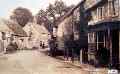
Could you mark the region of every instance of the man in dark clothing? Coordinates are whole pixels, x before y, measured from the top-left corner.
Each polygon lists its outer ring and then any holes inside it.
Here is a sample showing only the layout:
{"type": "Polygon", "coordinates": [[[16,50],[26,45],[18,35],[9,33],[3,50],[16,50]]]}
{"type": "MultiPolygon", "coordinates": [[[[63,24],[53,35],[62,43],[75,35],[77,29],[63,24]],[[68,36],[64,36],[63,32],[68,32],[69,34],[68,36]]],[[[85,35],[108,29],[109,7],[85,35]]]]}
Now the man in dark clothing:
{"type": "Polygon", "coordinates": [[[80,60],[80,49],[79,42],[80,41],[76,40],[74,42],[74,48],[73,46],[74,50],[74,56],[76,56],[79,62],[80,60]]]}
{"type": "Polygon", "coordinates": [[[71,55],[71,42],[68,40],[65,41],[65,45],[64,58],[66,58],[68,60],[71,55]]]}
{"type": "Polygon", "coordinates": [[[49,51],[50,55],[51,56],[55,57],[56,55],[57,45],[56,38],[52,37],[51,36],[51,39],[49,39],[48,43],[49,41],[50,53],[49,51]]]}
{"type": "Polygon", "coordinates": [[[74,62],[74,44],[73,40],[66,40],[65,43],[65,50],[64,57],[68,59],[66,60],[68,60],[70,56],[72,62],[74,62]]]}

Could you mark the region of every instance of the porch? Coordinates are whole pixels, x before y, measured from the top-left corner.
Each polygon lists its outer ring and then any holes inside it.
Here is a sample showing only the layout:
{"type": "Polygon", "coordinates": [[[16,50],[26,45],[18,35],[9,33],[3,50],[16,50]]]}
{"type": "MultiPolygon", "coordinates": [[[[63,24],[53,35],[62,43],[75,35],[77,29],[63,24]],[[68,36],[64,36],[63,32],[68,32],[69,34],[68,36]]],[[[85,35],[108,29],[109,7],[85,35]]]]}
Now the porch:
{"type": "Polygon", "coordinates": [[[94,25],[92,25],[88,26],[88,60],[93,62],[92,63],[92,64],[96,64],[100,66],[107,66],[107,67],[120,69],[120,46],[119,48],[120,44],[120,23],[119,21],[116,21],[112,22],[101,22],[97,23],[94,25]]]}

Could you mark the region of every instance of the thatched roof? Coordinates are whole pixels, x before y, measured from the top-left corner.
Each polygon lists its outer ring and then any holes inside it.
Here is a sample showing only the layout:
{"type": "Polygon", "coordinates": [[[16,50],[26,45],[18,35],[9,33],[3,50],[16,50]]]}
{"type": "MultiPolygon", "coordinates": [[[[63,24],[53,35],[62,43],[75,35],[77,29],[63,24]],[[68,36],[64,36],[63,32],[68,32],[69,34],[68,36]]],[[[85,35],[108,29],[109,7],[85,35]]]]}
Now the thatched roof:
{"type": "Polygon", "coordinates": [[[47,44],[48,36],[49,38],[48,33],[49,33],[47,29],[42,25],[37,24],[34,22],[30,22],[26,24],[23,28],[25,32],[26,32],[29,37],[29,39],[30,43],[28,43],[28,47],[31,48],[33,46],[38,46],[40,41],[46,42],[44,43],[47,44]]]}
{"type": "Polygon", "coordinates": [[[8,27],[2,19],[0,19],[0,32],[11,32],[12,30],[8,28],[8,27]]]}
{"type": "Polygon", "coordinates": [[[9,31],[10,33],[12,31],[14,36],[26,37],[27,35],[25,31],[24,31],[20,25],[15,22],[11,20],[9,20],[1,19],[0,22],[0,31],[3,32],[9,31]]]}
{"type": "Polygon", "coordinates": [[[24,30],[28,35],[29,31],[31,31],[38,34],[48,34],[49,33],[46,28],[42,25],[41,25],[34,23],[28,23],[28,25],[27,23],[25,27],[23,27],[24,30]]]}
{"type": "Polygon", "coordinates": [[[48,34],[49,34],[48,30],[42,25],[41,25],[34,23],[29,23],[23,28],[25,32],[26,32],[29,37],[30,33],[31,32],[32,32],[32,36],[36,37],[40,39],[44,39],[43,40],[48,38],[48,34]]]}

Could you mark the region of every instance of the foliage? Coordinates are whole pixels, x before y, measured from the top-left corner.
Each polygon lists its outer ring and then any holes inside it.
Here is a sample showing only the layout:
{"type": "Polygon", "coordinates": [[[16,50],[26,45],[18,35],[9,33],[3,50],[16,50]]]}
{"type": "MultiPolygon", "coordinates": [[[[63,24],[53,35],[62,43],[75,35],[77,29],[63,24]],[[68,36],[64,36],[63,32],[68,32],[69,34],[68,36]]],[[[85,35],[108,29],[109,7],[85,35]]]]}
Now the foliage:
{"type": "Polygon", "coordinates": [[[36,23],[41,25],[44,20],[45,22],[46,15],[47,15],[45,11],[41,9],[36,16],[37,21],[38,22],[36,23]]]}
{"type": "Polygon", "coordinates": [[[59,20],[60,16],[61,18],[64,14],[65,16],[65,13],[69,11],[73,6],[74,5],[67,7],[69,6],[65,6],[67,5],[61,0],[57,1],[59,0],[56,0],[54,4],[49,4],[49,5],[46,10],[43,10],[41,9],[36,16],[37,20],[37,23],[40,24],[45,23],[43,24],[49,28],[55,27],[59,26],[55,23],[59,20]]]}
{"type": "Polygon", "coordinates": [[[19,7],[15,9],[14,8],[13,14],[10,16],[10,20],[11,19],[15,21],[23,27],[26,25],[24,24],[26,24],[30,21],[32,21],[33,17],[31,12],[26,8],[19,7]]]}

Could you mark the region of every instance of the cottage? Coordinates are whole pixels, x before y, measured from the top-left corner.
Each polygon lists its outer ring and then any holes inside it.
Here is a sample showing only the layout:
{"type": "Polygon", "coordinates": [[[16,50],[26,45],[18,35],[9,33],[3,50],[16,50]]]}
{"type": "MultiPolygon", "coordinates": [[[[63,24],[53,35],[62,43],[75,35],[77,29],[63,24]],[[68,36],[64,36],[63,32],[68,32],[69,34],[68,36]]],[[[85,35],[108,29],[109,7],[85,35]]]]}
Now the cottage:
{"type": "Polygon", "coordinates": [[[94,61],[94,63],[98,63],[100,65],[110,65],[115,68],[119,68],[120,70],[120,30],[119,32],[120,28],[120,21],[119,10],[120,4],[119,6],[120,0],[86,0],[86,3],[84,4],[86,8],[86,13],[89,14],[88,27],[88,43],[89,53],[88,58],[89,56],[89,61],[95,60],[94,61]],[[96,57],[97,55],[97,59],[96,57]]]}
{"type": "Polygon", "coordinates": [[[21,43],[19,43],[19,38],[24,37],[28,36],[27,35],[25,31],[23,31],[22,27],[15,22],[11,20],[9,20],[1,19],[0,22],[0,38],[1,44],[0,42],[1,46],[0,44],[1,48],[0,46],[1,50],[5,50],[7,46],[11,41],[15,41],[18,45],[20,48],[21,46],[20,47],[21,43]]]}
{"type": "Polygon", "coordinates": [[[48,36],[49,32],[47,30],[42,23],[42,25],[36,24],[36,22],[28,22],[30,23],[26,24],[27,25],[23,28],[24,30],[27,34],[29,36],[26,40],[27,48],[39,47],[40,45],[40,41],[45,42],[43,43],[47,44],[48,36]]]}
{"type": "MultiPolygon", "coordinates": [[[[75,55],[76,53],[79,54],[78,56],[80,56],[80,49],[82,51],[81,54],[82,55],[84,56],[81,56],[81,62],[87,62],[87,49],[88,45],[87,47],[88,40],[86,32],[87,22],[85,19],[84,10],[84,5],[83,7],[84,1],[81,1],[81,2],[69,11],[60,19],[59,20],[57,23],[58,23],[57,37],[58,39],[58,49],[61,50],[66,50],[65,45],[66,45],[66,41],[73,41],[72,43],[73,44],[69,46],[74,47],[75,55]],[[73,43],[74,42],[76,43],[73,43]]],[[[67,42],[68,45],[69,42],[67,42]]]]}

